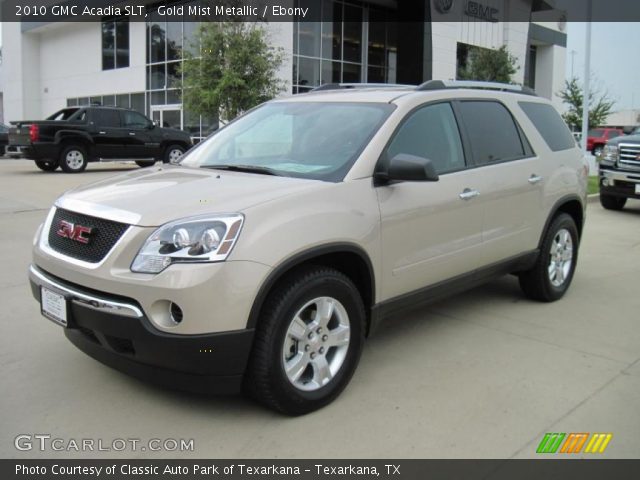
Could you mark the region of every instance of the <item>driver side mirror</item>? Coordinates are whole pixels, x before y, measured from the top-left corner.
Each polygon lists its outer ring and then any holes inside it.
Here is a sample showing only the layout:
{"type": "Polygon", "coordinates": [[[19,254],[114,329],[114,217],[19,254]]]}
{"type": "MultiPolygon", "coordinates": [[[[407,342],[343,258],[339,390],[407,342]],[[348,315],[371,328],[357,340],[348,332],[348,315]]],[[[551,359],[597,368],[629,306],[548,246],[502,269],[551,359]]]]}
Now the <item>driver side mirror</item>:
{"type": "Polygon", "coordinates": [[[439,177],[431,160],[422,157],[401,153],[390,159],[386,172],[376,172],[373,178],[382,184],[386,184],[396,181],[438,181],[439,177]]]}
{"type": "Polygon", "coordinates": [[[151,130],[157,127],[158,125],[158,121],[156,120],[154,120],[150,122],[147,128],[150,130],[151,130]]]}

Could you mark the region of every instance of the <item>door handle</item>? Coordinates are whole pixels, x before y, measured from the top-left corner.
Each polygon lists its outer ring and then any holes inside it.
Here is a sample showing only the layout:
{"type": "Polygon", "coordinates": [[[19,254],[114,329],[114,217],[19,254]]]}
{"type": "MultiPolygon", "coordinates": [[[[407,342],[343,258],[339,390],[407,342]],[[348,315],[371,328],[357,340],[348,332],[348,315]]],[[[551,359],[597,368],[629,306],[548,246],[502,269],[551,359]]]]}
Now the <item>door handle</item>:
{"type": "Polygon", "coordinates": [[[542,181],[543,179],[543,177],[535,174],[533,174],[529,177],[528,182],[533,185],[538,183],[542,181]]]}
{"type": "Polygon", "coordinates": [[[106,135],[106,131],[99,131],[98,133],[101,135],[106,135]]]}
{"type": "Polygon", "coordinates": [[[134,132],[129,132],[130,137],[131,136],[135,136],[137,134],[134,132]]]}
{"type": "Polygon", "coordinates": [[[466,201],[476,197],[480,195],[480,192],[476,190],[468,189],[470,188],[465,188],[462,193],[459,194],[459,198],[466,201]]]}

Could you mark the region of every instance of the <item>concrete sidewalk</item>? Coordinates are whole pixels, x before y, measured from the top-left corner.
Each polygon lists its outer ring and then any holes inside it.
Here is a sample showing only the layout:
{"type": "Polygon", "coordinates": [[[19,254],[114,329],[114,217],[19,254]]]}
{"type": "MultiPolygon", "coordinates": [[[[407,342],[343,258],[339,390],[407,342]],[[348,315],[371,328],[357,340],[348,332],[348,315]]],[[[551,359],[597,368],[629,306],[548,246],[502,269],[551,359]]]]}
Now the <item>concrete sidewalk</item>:
{"type": "Polygon", "coordinates": [[[368,340],[361,363],[349,387],[336,402],[322,410],[301,418],[285,418],[241,398],[206,398],[162,390],[137,381],[104,366],[78,351],[64,337],[60,327],[41,317],[38,304],[31,297],[26,275],[33,235],[54,199],[67,188],[138,167],[125,165],[90,165],[86,173],[78,175],[40,173],[29,161],[0,161],[0,294],[2,334],[0,338],[0,457],[43,458],[191,457],[196,458],[505,458],[536,457],[535,450],[545,432],[609,432],[614,435],[603,458],[640,458],[640,202],[631,201],[623,212],[604,211],[598,203],[590,203],[577,274],[566,298],[550,305],[524,300],[514,277],[508,277],[383,324],[376,336],[368,340]],[[45,433],[64,439],[102,439],[109,444],[116,438],[194,438],[194,452],[88,452],[16,451],[13,440],[17,435],[45,433]]]}

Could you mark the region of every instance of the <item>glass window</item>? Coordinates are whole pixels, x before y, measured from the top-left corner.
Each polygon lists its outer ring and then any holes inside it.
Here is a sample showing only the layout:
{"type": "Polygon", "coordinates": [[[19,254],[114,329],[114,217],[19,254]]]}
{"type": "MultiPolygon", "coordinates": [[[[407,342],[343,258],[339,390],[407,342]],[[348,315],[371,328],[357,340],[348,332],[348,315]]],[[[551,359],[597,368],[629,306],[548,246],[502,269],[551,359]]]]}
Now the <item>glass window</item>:
{"type": "Polygon", "coordinates": [[[106,21],[102,23],[102,70],[129,67],[129,22],[125,21],[106,21]]]}
{"type": "Polygon", "coordinates": [[[362,60],[362,7],[349,6],[345,5],[344,12],[345,21],[344,24],[344,34],[343,57],[344,61],[356,62],[360,63],[362,60]]]}
{"type": "Polygon", "coordinates": [[[101,127],[120,127],[120,116],[118,110],[108,109],[93,109],[92,112],[93,121],[96,126],[101,127]]]}
{"type": "Polygon", "coordinates": [[[346,83],[357,83],[361,82],[361,65],[357,64],[343,63],[343,68],[342,81],[346,83]]]}
{"type": "Polygon", "coordinates": [[[77,106],[78,104],[78,99],[76,98],[71,98],[67,99],[67,105],[68,107],[77,106]]]}
{"type": "Polygon", "coordinates": [[[574,138],[567,126],[553,106],[547,104],[530,102],[519,102],[520,107],[531,121],[544,140],[552,151],[559,151],[577,147],[574,138]]]}
{"type": "Polygon", "coordinates": [[[80,97],[78,100],[78,106],[85,106],[89,105],[89,98],[87,97],[80,97]]]}
{"type": "Polygon", "coordinates": [[[166,84],[165,63],[153,65],[149,66],[148,79],[148,89],[152,90],[155,89],[164,89],[166,84]]]}
{"type": "Polygon", "coordinates": [[[166,32],[167,40],[167,61],[177,60],[181,58],[180,55],[182,47],[182,22],[167,22],[167,28],[166,32]]]}
{"type": "Polygon", "coordinates": [[[587,134],[588,137],[594,137],[599,138],[604,136],[604,130],[602,129],[591,129],[593,130],[589,130],[587,134]]]}
{"type": "Polygon", "coordinates": [[[102,105],[102,96],[92,96],[94,97],[90,97],[90,104],[93,105],[102,105]]]}
{"type": "Polygon", "coordinates": [[[610,130],[608,133],[608,138],[611,139],[617,137],[621,135],[621,132],[620,132],[616,130],[610,130]]]}
{"type": "Polygon", "coordinates": [[[102,100],[102,105],[105,106],[116,106],[116,104],[115,95],[103,95],[102,100]]]}
{"type": "Polygon", "coordinates": [[[339,83],[341,80],[341,63],[334,61],[322,60],[322,77],[321,82],[322,84],[331,83],[339,83]]]}
{"type": "Polygon", "coordinates": [[[322,6],[323,10],[323,18],[332,20],[323,22],[322,27],[322,57],[328,59],[342,60],[342,4],[335,3],[331,0],[325,0],[322,6]]]}
{"type": "Polygon", "coordinates": [[[299,54],[304,56],[319,57],[320,55],[320,22],[299,22],[299,54]]]}
{"type": "Polygon", "coordinates": [[[129,108],[130,106],[129,99],[129,95],[127,94],[119,94],[121,95],[116,95],[116,106],[123,108],[129,108]]]}
{"type": "Polygon", "coordinates": [[[238,165],[264,167],[282,175],[331,181],[338,181],[342,179],[371,137],[385,120],[394,107],[388,104],[370,104],[295,102],[280,102],[267,104],[256,109],[226,126],[215,135],[203,142],[185,158],[184,165],[195,167],[211,167],[223,165],[238,165]]]}
{"type": "Polygon", "coordinates": [[[134,93],[136,94],[131,94],[131,99],[130,108],[138,112],[145,112],[145,102],[144,93],[134,93]]]}
{"type": "Polygon", "coordinates": [[[398,130],[387,150],[386,161],[399,154],[409,154],[431,160],[436,170],[440,174],[465,168],[465,160],[458,127],[451,105],[447,102],[423,107],[411,114],[398,130]]]}
{"type": "Polygon", "coordinates": [[[298,66],[299,85],[313,87],[320,85],[320,59],[311,59],[299,57],[298,66]]]}
{"type": "Polygon", "coordinates": [[[139,113],[134,111],[128,111],[124,110],[126,111],[122,111],[123,115],[123,126],[130,128],[144,128],[148,126],[150,122],[146,117],[139,113]]]}
{"type": "Polygon", "coordinates": [[[152,20],[149,27],[149,37],[150,59],[151,63],[162,62],[166,61],[166,22],[160,20],[161,18],[157,11],[150,14],[152,20]]]}
{"type": "Polygon", "coordinates": [[[492,101],[461,101],[460,106],[463,117],[464,124],[468,133],[474,160],[476,164],[485,164],[522,158],[525,154],[522,142],[516,125],[509,111],[502,104],[492,101]]]}

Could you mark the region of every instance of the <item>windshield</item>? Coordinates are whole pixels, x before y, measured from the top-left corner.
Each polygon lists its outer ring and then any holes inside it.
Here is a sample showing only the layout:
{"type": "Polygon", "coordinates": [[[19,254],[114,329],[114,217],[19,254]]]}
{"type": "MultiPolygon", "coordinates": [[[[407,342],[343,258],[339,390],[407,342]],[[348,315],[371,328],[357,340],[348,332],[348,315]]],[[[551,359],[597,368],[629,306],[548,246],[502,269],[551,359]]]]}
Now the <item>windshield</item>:
{"type": "Polygon", "coordinates": [[[389,104],[329,102],[278,102],[266,104],[252,111],[223,128],[202,142],[185,157],[181,165],[206,168],[226,168],[238,166],[248,170],[279,175],[330,181],[341,181],[365,146],[394,108],[389,104]]]}

